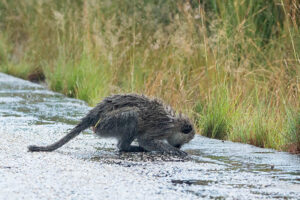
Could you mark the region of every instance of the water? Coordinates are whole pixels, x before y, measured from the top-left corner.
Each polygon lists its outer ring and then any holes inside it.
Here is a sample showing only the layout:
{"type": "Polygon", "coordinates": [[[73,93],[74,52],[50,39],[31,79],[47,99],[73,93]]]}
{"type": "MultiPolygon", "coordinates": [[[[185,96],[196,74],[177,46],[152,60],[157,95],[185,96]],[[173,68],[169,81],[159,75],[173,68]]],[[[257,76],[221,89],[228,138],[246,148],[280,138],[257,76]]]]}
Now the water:
{"type": "Polygon", "coordinates": [[[28,153],[25,147],[30,144],[49,144],[66,134],[90,109],[84,102],[66,97],[60,94],[52,92],[41,86],[0,73],[0,199],[160,199],[200,199],[204,198],[233,199],[300,199],[300,156],[268,149],[259,148],[249,145],[210,139],[198,136],[183,148],[192,156],[185,160],[175,157],[151,153],[118,153],[115,140],[98,139],[88,130],[69,143],[54,152],[46,153],[28,153]]]}

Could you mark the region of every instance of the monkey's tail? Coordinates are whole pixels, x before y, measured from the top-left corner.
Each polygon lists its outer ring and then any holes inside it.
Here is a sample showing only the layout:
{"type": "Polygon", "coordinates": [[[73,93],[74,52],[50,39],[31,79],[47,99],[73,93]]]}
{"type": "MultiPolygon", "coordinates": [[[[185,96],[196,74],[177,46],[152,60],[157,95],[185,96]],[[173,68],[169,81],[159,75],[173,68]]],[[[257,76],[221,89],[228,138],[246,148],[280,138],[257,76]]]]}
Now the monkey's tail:
{"type": "Polygon", "coordinates": [[[28,146],[28,151],[32,152],[37,151],[52,151],[57,149],[62,146],[68,142],[72,139],[79,135],[82,131],[88,128],[93,125],[93,120],[88,116],[87,116],[82,119],[82,120],[77,126],[72,129],[70,133],[69,133],[58,141],[50,145],[46,146],[40,146],[32,145],[28,146]]]}

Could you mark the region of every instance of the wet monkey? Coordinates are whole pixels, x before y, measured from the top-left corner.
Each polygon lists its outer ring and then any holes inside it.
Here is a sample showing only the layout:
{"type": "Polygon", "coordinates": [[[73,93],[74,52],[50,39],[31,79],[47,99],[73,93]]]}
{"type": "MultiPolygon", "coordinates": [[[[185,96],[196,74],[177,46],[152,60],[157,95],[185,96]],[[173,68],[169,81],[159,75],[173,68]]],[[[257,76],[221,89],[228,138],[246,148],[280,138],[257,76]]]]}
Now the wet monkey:
{"type": "Polygon", "coordinates": [[[52,151],[57,149],[65,144],[78,135],[84,130],[90,127],[92,127],[96,135],[103,137],[115,137],[118,141],[118,147],[120,151],[130,152],[151,151],[163,152],[180,156],[184,156],[188,155],[184,151],[180,150],[181,146],[193,139],[195,132],[193,124],[186,116],[176,113],[170,106],[166,105],[161,101],[157,99],[152,99],[143,95],[133,94],[124,94],[120,95],[114,95],[107,97],[91,110],[89,112],[68,134],[53,144],[46,146],[38,146],[32,145],[27,147],[29,151],[52,151]],[[134,146],[130,144],[136,139],[139,145],[140,146],[134,146]]]}

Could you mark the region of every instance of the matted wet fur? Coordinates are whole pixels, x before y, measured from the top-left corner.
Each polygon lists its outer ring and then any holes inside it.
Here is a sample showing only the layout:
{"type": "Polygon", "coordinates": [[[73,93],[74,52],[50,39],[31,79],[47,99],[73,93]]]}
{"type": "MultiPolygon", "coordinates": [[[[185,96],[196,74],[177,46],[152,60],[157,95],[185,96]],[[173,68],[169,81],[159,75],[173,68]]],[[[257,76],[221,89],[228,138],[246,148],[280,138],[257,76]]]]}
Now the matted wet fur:
{"type": "Polygon", "coordinates": [[[28,147],[28,151],[52,151],[62,146],[78,135],[84,130],[92,126],[94,131],[99,137],[113,137],[118,139],[118,148],[122,151],[132,152],[147,151],[153,151],[164,152],[181,156],[187,156],[185,152],[180,150],[181,146],[193,139],[195,133],[193,125],[187,117],[181,114],[176,114],[172,108],[156,98],[152,99],[143,95],[131,94],[122,94],[120,95],[114,95],[107,97],[102,101],[87,114],[76,127],[73,128],[68,134],[58,141],[48,146],[35,146],[33,145],[28,147]],[[132,146],[131,143],[136,139],[139,145],[140,146],[132,146]]]}

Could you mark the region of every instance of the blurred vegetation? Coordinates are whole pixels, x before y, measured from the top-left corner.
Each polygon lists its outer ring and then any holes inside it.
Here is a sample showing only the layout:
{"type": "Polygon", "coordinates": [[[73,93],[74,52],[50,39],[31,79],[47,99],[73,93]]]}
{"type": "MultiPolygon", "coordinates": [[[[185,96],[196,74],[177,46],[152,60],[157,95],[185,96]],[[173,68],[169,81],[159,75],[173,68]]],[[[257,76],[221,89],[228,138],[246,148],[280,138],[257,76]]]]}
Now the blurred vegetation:
{"type": "Polygon", "coordinates": [[[200,133],[205,136],[241,142],[293,152],[300,152],[300,133],[299,129],[300,101],[300,35],[299,31],[300,19],[300,3],[296,0],[185,0],[117,0],[113,1],[109,0],[32,0],[20,1],[0,0],[0,71],[34,81],[45,80],[51,89],[87,101],[90,105],[94,105],[107,95],[114,93],[135,92],[160,97],[178,110],[188,113],[194,120],[200,133]]]}

